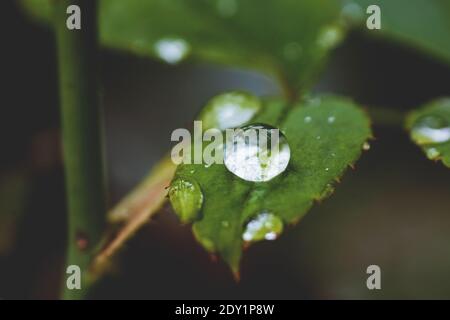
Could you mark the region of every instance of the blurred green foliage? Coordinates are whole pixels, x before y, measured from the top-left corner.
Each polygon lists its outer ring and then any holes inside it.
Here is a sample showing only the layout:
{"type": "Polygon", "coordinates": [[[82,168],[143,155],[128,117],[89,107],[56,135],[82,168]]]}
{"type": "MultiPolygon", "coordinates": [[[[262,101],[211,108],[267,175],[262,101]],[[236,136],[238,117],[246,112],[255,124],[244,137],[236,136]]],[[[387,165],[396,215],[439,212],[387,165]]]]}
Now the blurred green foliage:
{"type": "MultiPolygon", "coordinates": [[[[319,0],[279,0],[275,1],[239,0],[101,0],[100,5],[100,27],[101,41],[105,46],[161,59],[173,63],[189,58],[263,70],[275,76],[296,89],[300,86],[311,85],[327,54],[344,36],[348,26],[361,28],[371,35],[378,35],[416,47],[450,63],[450,2],[445,0],[343,0],[339,1],[319,0]],[[381,7],[382,30],[367,30],[365,26],[366,9],[369,4],[377,4],[381,7]]],[[[21,0],[25,7],[32,15],[40,20],[49,20],[51,8],[49,0],[21,0]]]]}
{"type": "MultiPolygon", "coordinates": [[[[130,51],[142,55],[153,56],[172,63],[187,57],[197,60],[213,61],[230,65],[254,68],[268,72],[293,85],[303,85],[310,84],[327,51],[341,40],[342,30],[337,27],[339,9],[337,2],[325,0],[286,0],[270,1],[248,0],[243,1],[229,0],[108,0],[100,2],[100,33],[102,43],[109,47],[130,51]]],[[[45,0],[25,0],[26,7],[38,18],[47,19],[51,8],[45,0]]]]}
{"type": "MultiPolygon", "coordinates": [[[[447,63],[450,63],[450,1],[446,0],[354,0],[354,2],[359,4],[363,9],[372,4],[378,5],[381,9],[381,16],[382,26],[380,31],[380,35],[392,40],[397,41],[416,48],[437,58],[447,63]]],[[[377,31],[367,30],[367,34],[377,35],[377,31]]],[[[346,3],[352,3],[353,1],[346,3]]]]}

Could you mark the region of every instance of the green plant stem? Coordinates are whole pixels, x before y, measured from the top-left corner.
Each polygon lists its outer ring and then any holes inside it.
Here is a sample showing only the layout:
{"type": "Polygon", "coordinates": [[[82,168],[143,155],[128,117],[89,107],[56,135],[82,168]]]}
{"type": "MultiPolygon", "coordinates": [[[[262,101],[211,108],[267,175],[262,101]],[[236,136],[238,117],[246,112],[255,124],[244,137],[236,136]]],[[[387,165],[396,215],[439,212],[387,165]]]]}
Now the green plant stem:
{"type": "Polygon", "coordinates": [[[65,278],[69,275],[64,274],[63,289],[63,299],[79,299],[85,297],[92,280],[89,276],[88,266],[99,243],[104,226],[106,209],[105,202],[105,186],[103,162],[102,128],[98,86],[97,31],[97,0],[59,0],[54,2],[55,27],[59,65],[59,83],[65,170],[66,190],[68,205],[68,244],[66,265],[64,270],[70,265],[78,265],[81,269],[81,290],[67,290],[65,278]],[[66,12],[68,5],[78,5],[81,9],[81,30],[69,30],[66,25],[66,21],[69,16],[66,12]]]}

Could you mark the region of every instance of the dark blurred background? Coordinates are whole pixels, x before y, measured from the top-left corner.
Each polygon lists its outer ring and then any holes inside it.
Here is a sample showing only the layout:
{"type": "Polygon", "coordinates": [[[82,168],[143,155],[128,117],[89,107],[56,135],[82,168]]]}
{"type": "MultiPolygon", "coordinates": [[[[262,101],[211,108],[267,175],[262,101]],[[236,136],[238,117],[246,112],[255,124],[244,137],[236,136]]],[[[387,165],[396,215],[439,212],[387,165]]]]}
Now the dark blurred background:
{"type": "MultiPolygon", "coordinates": [[[[130,241],[120,255],[116,271],[104,279],[93,293],[91,298],[140,299],[248,298],[259,299],[370,298],[450,298],[450,170],[439,163],[431,163],[410,140],[401,126],[374,126],[376,140],[358,162],[355,169],[348,172],[332,197],[314,207],[297,226],[289,228],[277,241],[260,243],[247,250],[242,263],[241,281],[237,284],[222,261],[214,262],[195,241],[188,226],[181,226],[168,206],[130,241]],[[366,267],[372,264],[380,265],[382,272],[382,291],[369,291],[366,287],[366,267]]],[[[44,27],[37,26],[23,15],[14,1],[4,1],[1,12],[4,34],[2,49],[2,83],[0,129],[0,299],[57,298],[65,248],[65,200],[59,136],[59,123],[55,51],[52,33],[44,27]]],[[[201,64],[188,64],[174,67],[112,51],[102,51],[102,92],[106,118],[107,155],[111,204],[115,203],[146,174],[151,167],[170,147],[170,133],[176,128],[188,126],[197,112],[211,96],[230,89],[245,89],[259,95],[275,95],[281,90],[268,78],[253,72],[201,64]]],[[[403,112],[440,96],[450,95],[450,68],[408,48],[354,33],[335,51],[315,91],[345,94],[365,106],[380,106],[403,112]]]]}

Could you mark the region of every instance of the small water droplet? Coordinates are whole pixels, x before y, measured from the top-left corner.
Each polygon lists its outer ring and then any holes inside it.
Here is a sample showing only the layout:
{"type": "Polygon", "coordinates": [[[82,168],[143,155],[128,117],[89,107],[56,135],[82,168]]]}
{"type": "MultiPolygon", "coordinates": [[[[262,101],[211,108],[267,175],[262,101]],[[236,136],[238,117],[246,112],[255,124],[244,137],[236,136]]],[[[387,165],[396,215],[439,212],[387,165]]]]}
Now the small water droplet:
{"type": "Polygon", "coordinates": [[[279,234],[283,231],[283,223],[281,219],[275,215],[270,213],[265,212],[258,215],[253,219],[247,223],[242,237],[244,241],[251,242],[249,241],[271,240],[275,240],[279,234]]]}
{"type": "Polygon", "coordinates": [[[331,157],[336,157],[336,154],[335,153],[331,153],[331,157]]]}
{"type": "Polygon", "coordinates": [[[171,203],[174,210],[178,215],[183,223],[190,222],[196,220],[197,218],[203,203],[203,194],[198,183],[193,180],[179,177],[172,181],[169,191],[169,198],[171,203]]]}
{"type": "Polygon", "coordinates": [[[221,222],[221,224],[224,228],[228,228],[229,226],[229,222],[225,220],[221,222]]]}
{"type": "Polygon", "coordinates": [[[199,115],[199,120],[203,121],[203,129],[206,130],[212,128],[216,128],[222,130],[238,127],[246,123],[253,118],[256,113],[261,109],[261,101],[255,96],[249,93],[240,91],[233,91],[218,95],[211,99],[199,115]]]}
{"type": "Polygon", "coordinates": [[[283,49],[283,55],[285,59],[292,61],[298,60],[300,57],[302,53],[302,48],[300,44],[296,42],[291,42],[287,44],[286,44],[283,49]]]}
{"type": "Polygon", "coordinates": [[[419,118],[413,126],[411,133],[412,138],[417,144],[421,145],[438,143],[442,143],[450,141],[450,128],[449,124],[446,119],[440,116],[436,115],[430,115],[419,118]]]}
{"type": "Polygon", "coordinates": [[[322,139],[321,138],[321,136],[319,135],[315,138],[318,140],[322,139]]]}
{"type": "Polygon", "coordinates": [[[290,148],[286,139],[280,130],[268,125],[262,124],[254,124],[235,130],[233,134],[229,135],[227,130],[227,141],[225,147],[225,152],[224,163],[227,169],[238,177],[248,181],[259,182],[268,181],[285,171],[290,159],[290,148]]]}
{"type": "Polygon", "coordinates": [[[312,121],[312,117],[308,116],[307,115],[304,119],[305,124],[306,123],[310,123],[312,121]]]}
{"type": "Polygon", "coordinates": [[[430,160],[434,160],[440,157],[440,152],[435,148],[429,148],[426,150],[426,154],[427,156],[430,160]]]}
{"type": "Polygon", "coordinates": [[[343,33],[341,29],[335,26],[327,26],[322,29],[319,34],[317,41],[318,45],[325,49],[329,49],[334,47],[341,41],[343,37],[343,33]]]}
{"type": "Polygon", "coordinates": [[[329,122],[327,123],[331,123],[330,124],[335,122],[335,117],[333,116],[329,116],[327,120],[329,122]]]}
{"type": "Polygon", "coordinates": [[[328,166],[327,168],[326,166],[325,171],[327,171],[328,173],[329,169],[328,166]]]}
{"type": "Polygon", "coordinates": [[[340,15],[340,18],[343,24],[349,26],[355,25],[361,23],[364,19],[364,12],[361,6],[357,3],[352,1],[347,1],[342,8],[340,15]]]}
{"type": "Polygon", "coordinates": [[[231,17],[236,14],[236,13],[238,9],[238,2],[235,0],[217,0],[217,4],[216,7],[219,14],[223,17],[227,18],[231,17]]]}
{"type": "Polygon", "coordinates": [[[369,143],[367,141],[363,143],[362,149],[365,151],[371,150],[370,149],[371,147],[369,143]]]}
{"type": "Polygon", "coordinates": [[[191,171],[190,169],[190,174],[194,174],[195,172],[195,170],[193,168],[191,171]]]}
{"type": "Polygon", "coordinates": [[[185,58],[188,54],[190,50],[190,45],[184,40],[180,38],[164,38],[157,41],[154,45],[154,49],[156,53],[159,57],[165,61],[170,64],[174,64],[178,63],[185,58]]]}

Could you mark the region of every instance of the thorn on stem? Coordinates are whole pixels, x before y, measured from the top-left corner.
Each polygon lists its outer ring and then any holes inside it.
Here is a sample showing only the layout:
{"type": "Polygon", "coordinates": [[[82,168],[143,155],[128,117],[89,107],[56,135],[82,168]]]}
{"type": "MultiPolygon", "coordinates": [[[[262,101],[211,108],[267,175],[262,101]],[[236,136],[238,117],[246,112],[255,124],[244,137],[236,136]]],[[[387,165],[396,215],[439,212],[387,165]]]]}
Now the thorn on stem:
{"type": "Polygon", "coordinates": [[[89,242],[87,234],[82,231],[78,231],[77,230],[75,239],[77,248],[81,251],[85,251],[89,246],[89,242]]]}

